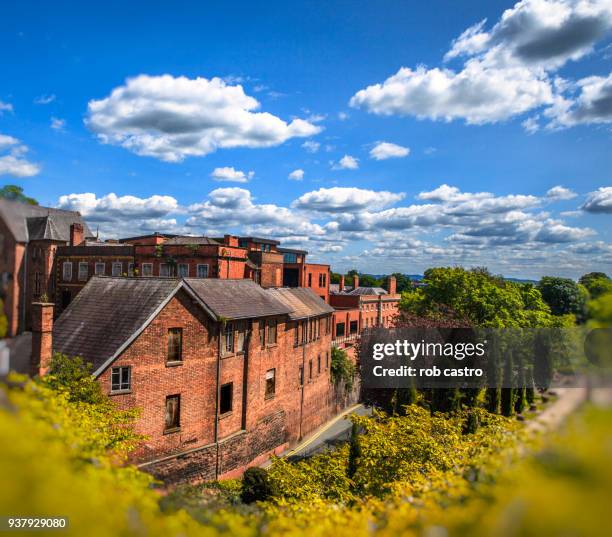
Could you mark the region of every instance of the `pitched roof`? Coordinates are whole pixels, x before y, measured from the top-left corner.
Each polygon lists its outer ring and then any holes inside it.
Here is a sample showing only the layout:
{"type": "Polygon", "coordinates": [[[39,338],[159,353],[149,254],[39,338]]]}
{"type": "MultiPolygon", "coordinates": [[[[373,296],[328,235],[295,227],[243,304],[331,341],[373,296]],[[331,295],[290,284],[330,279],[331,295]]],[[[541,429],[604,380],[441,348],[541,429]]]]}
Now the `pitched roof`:
{"type": "Polygon", "coordinates": [[[284,304],[292,310],[288,317],[293,320],[300,319],[332,313],[335,310],[310,289],[301,287],[289,288],[284,288],[270,288],[266,290],[267,293],[284,304]]]}
{"type": "Polygon", "coordinates": [[[94,237],[79,212],[51,208],[12,201],[0,198],[0,215],[17,242],[27,242],[31,240],[47,239],[68,242],[70,238],[70,224],[79,223],[83,225],[84,237],[94,237]]]}
{"type": "Polygon", "coordinates": [[[353,288],[353,287],[349,285],[345,285],[342,292],[341,292],[339,288],[339,284],[333,284],[333,283],[329,285],[329,289],[330,293],[335,294],[348,294],[353,288]]]}
{"type": "Polygon", "coordinates": [[[380,287],[358,287],[345,294],[356,295],[385,295],[389,293],[386,290],[380,287]]]}
{"type": "Polygon", "coordinates": [[[260,286],[251,280],[243,279],[212,279],[184,278],[185,283],[216,316],[228,319],[241,319],[290,314],[291,309],[268,293],[260,286]]]}
{"type": "Polygon", "coordinates": [[[104,365],[134,334],[138,333],[179,288],[180,280],[164,278],[138,278],[104,277],[96,276],[91,278],[55,323],[53,330],[53,350],[72,356],[81,356],[93,365],[94,372],[104,365]]]}

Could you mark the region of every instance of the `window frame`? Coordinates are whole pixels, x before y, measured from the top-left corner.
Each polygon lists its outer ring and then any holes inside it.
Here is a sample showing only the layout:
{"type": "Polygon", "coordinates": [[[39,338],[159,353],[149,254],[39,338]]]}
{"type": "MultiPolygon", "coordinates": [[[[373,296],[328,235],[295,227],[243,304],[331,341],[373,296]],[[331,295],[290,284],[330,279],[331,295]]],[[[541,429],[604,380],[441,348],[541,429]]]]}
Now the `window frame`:
{"type": "Polygon", "coordinates": [[[172,327],[167,329],[167,341],[166,364],[178,364],[183,362],[183,327],[172,327]],[[171,359],[171,354],[172,352],[173,359],[171,359]],[[175,343],[178,338],[178,344],[175,343]],[[171,350],[171,344],[173,348],[171,350]],[[178,355],[178,358],[174,357],[178,355]]]}
{"type": "Polygon", "coordinates": [[[231,414],[233,410],[233,382],[229,382],[220,386],[219,391],[219,416],[225,416],[231,414]],[[224,400],[224,388],[226,393],[229,387],[229,407],[223,410],[224,404],[223,406],[224,400]]]}
{"type": "Polygon", "coordinates": [[[209,278],[210,270],[209,264],[197,264],[196,267],[196,277],[199,278],[209,278]],[[206,275],[202,276],[200,275],[200,271],[202,267],[206,267],[205,271],[206,275]]]}
{"type": "Polygon", "coordinates": [[[259,320],[258,327],[259,336],[260,348],[264,348],[266,344],[266,324],[265,320],[261,319],[259,320]]]}
{"type": "Polygon", "coordinates": [[[265,384],[264,399],[270,399],[274,397],[276,392],[275,390],[276,386],[276,368],[272,368],[267,370],[265,374],[265,384]]]}
{"type": "Polygon", "coordinates": [[[109,393],[114,394],[131,393],[131,383],[132,379],[131,370],[131,366],[119,366],[111,368],[111,389],[109,393]],[[118,382],[117,380],[118,387],[115,387],[115,372],[118,376],[118,382]],[[126,380],[122,377],[125,372],[128,380],[126,380]]]}
{"type": "Polygon", "coordinates": [[[123,268],[123,264],[122,262],[114,261],[111,266],[111,276],[114,277],[120,277],[122,274],[123,268]],[[116,270],[114,270],[118,267],[119,268],[118,273],[119,274],[116,274],[116,270]]]}
{"type": "Polygon", "coordinates": [[[181,278],[188,278],[189,276],[189,263],[180,263],[178,264],[177,265],[177,276],[181,278]],[[186,274],[181,274],[182,270],[181,269],[182,267],[186,268],[185,273],[186,274]]]}
{"type": "Polygon", "coordinates": [[[168,433],[175,432],[180,430],[181,398],[181,394],[175,394],[166,396],[165,403],[165,412],[164,429],[164,433],[168,433]],[[168,404],[171,400],[176,402],[175,408],[175,412],[173,412],[173,419],[171,423],[169,423],[168,416],[169,405],[168,404]]]}
{"type": "Polygon", "coordinates": [[[227,322],[224,327],[225,349],[224,354],[233,354],[235,349],[235,331],[234,326],[232,322],[227,322]]]}
{"type": "Polygon", "coordinates": [[[268,342],[268,346],[275,345],[277,344],[278,336],[278,319],[269,319],[267,323],[268,342]]]}
{"type": "Polygon", "coordinates": [[[73,263],[70,261],[64,261],[62,264],[62,280],[65,281],[72,281],[73,277],[73,263]]]}
{"type": "Polygon", "coordinates": [[[89,264],[90,263],[81,261],[82,262],[78,262],[77,275],[77,280],[80,281],[87,281],[89,274],[89,264]],[[82,273],[82,269],[84,267],[84,271],[85,273],[83,277],[82,273]]]}
{"type": "Polygon", "coordinates": [[[106,263],[104,262],[96,262],[94,266],[94,275],[98,276],[99,275],[105,275],[106,271],[106,263]],[[101,272],[99,271],[99,267],[103,267],[102,268],[101,272]]]}
{"type": "Polygon", "coordinates": [[[141,276],[146,277],[153,277],[153,263],[142,263],[142,269],[141,276]],[[148,269],[150,270],[149,274],[146,274],[147,270],[148,269]]]}

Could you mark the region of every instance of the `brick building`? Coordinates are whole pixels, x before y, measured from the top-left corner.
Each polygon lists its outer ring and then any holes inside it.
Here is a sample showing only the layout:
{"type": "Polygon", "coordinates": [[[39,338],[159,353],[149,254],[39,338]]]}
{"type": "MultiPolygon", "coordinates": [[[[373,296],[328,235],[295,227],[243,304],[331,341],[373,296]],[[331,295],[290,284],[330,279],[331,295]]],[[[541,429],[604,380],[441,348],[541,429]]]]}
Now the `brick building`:
{"type": "Polygon", "coordinates": [[[136,455],[142,467],[168,483],[239,475],[248,465],[263,462],[270,454],[282,451],[326,421],[337,410],[330,375],[331,330],[333,309],[311,290],[303,288],[264,288],[247,279],[216,279],[140,277],[96,277],[89,281],[53,325],[52,304],[36,304],[33,339],[33,367],[44,373],[54,351],[81,356],[93,366],[94,374],[107,394],[121,407],[142,409],[135,430],[149,437],[136,455]]]}
{"type": "Polygon", "coordinates": [[[55,282],[56,255],[58,248],[68,245],[77,246],[94,237],[79,213],[32,205],[0,199],[0,296],[4,303],[4,311],[8,320],[8,336],[14,336],[30,328],[30,304],[45,296],[52,298],[56,293],[55,282]]]}
{"type": "Polygon", "coordinates": [[[354,278],[354,285],[350,287],[344,285],[344,275],[339,284],[331,284],[329,303],[334,308],[332,333],[334,345],[340,347],[351,347],[358,336],[364,329],[377,326],[390,327],[399,312],[399,301],[402,296],[396,292],[396,278],[389,275],[386,290],[379,287],[360,287],[359,278],[356,274],[354,278]]]}

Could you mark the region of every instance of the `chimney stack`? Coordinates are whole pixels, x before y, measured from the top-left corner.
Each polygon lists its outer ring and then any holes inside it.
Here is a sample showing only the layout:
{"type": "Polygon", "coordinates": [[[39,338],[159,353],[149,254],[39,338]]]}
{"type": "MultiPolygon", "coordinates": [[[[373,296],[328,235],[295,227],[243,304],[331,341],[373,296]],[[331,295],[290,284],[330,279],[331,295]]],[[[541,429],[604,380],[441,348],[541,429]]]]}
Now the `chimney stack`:
{"type": "Polygon", "coordinates": [[[52,337],[53,321],[54,303],[33,302],[32,305],[32,355],[31,359],[32,373],[42,376],[48,373],[50,367],[52,356],[52,337]]]}
{"type": "Polygon", "coordinates": [[[343,292],[345,284],[345,279],[344,275],[341,275],[340,278],[339,287],[339,291],[340,293],[343,292]]]}
{"type": "Polygon", "coordinates": [[[395,295],[397,292],[397,288],[396,277],[392,276],[389,276],[387,282],[387,290],[389,295],[395,295]]]}
{"type": "Polygon", "coordinates": [[[78,223],[74,223],[70,225],[70,246],[78,246],[83,242],[84,238],[83,228],[82,224],[78,223]]]}
{"type": "Polygon", "coordinates": [[[224,243],[226,246],[233,247],[238,247],[239,245],[238,237],[227,234],[225,235],[224,236],[224,243]]]}
{"type": "Polygon", "coordinates": [[[353,288],[356,289],[359,287],[359,277],[356,273],[353,278],[353,288]]]}

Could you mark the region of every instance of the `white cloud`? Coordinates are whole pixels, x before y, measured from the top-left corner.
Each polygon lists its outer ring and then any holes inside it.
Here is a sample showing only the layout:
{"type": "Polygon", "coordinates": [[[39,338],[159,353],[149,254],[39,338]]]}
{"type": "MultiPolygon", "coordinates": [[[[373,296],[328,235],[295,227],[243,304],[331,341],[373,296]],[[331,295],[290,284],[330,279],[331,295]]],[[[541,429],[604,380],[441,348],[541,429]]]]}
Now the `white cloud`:
{"type": "Polygon", "coordinates": [[[600,187],[599,189],[589,194],[585,202],[581,207],[582,210],[591,213],[612,214],[612,187],[600,187]]]}
{"type": "Polygon", "coordinates": [[[337,170],[342,169],[359,169],[358,159],[352,156],[348,155],[344,155],[338,162],[339,163],[332,164],[332,168],[337,170]]]}
{"type": "Polygon", "coordinates": [[[20,143],[18,139],[8,135],[0,134],[0,153],[8,150],[8,154],[0,154],[0,175],[10,175],[16,177],[28,177],[36,175],[40,172],[41,168],[39,164],[33,163],[27,160],[24,156],[28,151],[28,147],[20,143]]]}
{"type": "Polygon", "coordinates": [[[51,128],[55,130],[60,130],[60,131],[64,129],[66,122],[64,119],[57,118],[55,117],[51,117],[51,128]]]}
{"type": "Polygon", "coordinates": [[[13,110],[13,105],[9,103],[6,103],[2,101],[0,101],[0,114],[1,116],[4,111],[12,112],[13,110]]]}
{"type": "Polygon", "coordinates": [[[321,145],[320,143],[313,140],[306,140],[302,145],[303,148],[307,151],[311,153],[315,153],[319,150],[321,145]]]}
{"type": "Polygon", "coordinates": [[[338,113],[338,118],[340,121],[344,121],[348,119],[350,117],[348,113],[343,111],[342,111],[338,113]]]}
{"type": "Polygon", "coordinates": [[[376,160],[385,160],[391,158],[400,158],[408,156],[410,152],[410,148],[387,142],[378,142],[370,151],[370,157],[376,160]]]}
{"type": "Polygon", "coordinates": [[[55,100],[56,98],[55,94],[50,94],[48,95],[44,94],[39,96],[34,99],[34,103],[40,105],[44,105],[49,104],[55,100]]]}
{"type": "Polygon", "coordinates": [[[218,167],[213,170],[210,175],[215,181],[222,181],[243,183],[247,182],[254,177],[254,171],[250,171],[246,173],[240,170],[236,170],[232,167],[218,167]]]}
{"type": "Polygon", "coordinates": [[[571,190],[562,186],[558,185],[558,186],[553,187],[546,192],[546,197],[550,200],[554,201],[561,200],[567,200],[575,198],[577,194],[571,190]]]}
{"type": "Polygon", "coordinates": [[[348,187],[334,187],[332,188],[324,188],[306,193],[301,196],[292,203],[292,207],[305,210],[331,213],[352,212],[379,209],[397,202],[405,197],[405,193],[394,193],[386,191],[377,191],[348,187]]]}
{"type": "Polygon", "coordinates": [[[299,181],[303,180],[305,172],[301,169],[296,169],[291,172],[288,176],[289,179],[299,181]]]}
{"type": "Polygon", "coordinates": [[[111,193],[99,198],[93,193],[73,193],[59,197],[58,207],[62,209],[78,211],[88,220],[95,222],[109,222],[136,218],[145,219],[154,219],[167,216],[178,211],[179,207],[176,199],[170,196],[154,195],[148,198],[141,198],[129,195],[121,196],[111,193]]]}
{"type": "MultiPolygon", "coordinates": [[[[425,119],[449,121],[462,118],[469,124],[482,124],[502,121],[542,107],[549,107],[548,116],[560,116],[556,126],[570,126],[577,123],[611,122],[612,113],[606,103],[612,90],[601,77],[590,77],[578,83],[582,88],[582,100],[574,104],[562,95],[571,89],[571,84],[560,84],[550,75],[570,60],[579,60],[593,50],[593,46],[612,29],[612,2],[608,0],[523,0],[504,12],[497,23],[487,32],[484,20],[470,27],[455,40],[444,59],[448,61],[463,57],[463,63],[458,69],[418,66],[413,69],[404,67],[383,82],[358,91],[350,100],[350,106],[364,108],[373,113],[383,115],[407,115],[425,119]]],[[[522,123],[529,134],[537,129],[536,119],[530,118],[522,123]]]]}
{"type": "Polygon", "coordinates": [[[526,118],[521,124],[526,132],[529,134],[535,134],[540,128],[538,121],[539,116],[535,115],[537,116],[526,118]]]}
{"type": "Polygon", "coordinates": [[[196,78],[141,75],[127,80],[125,84],[114,89],[107,98],[89,101],[86,124],[98,137],[101,142],[121,146],[139,155],[152,156],[164,161],[177,162],[189,156],[202,156],[223,148],[248,147],[252,148],[278,145],[293,137],[306,137],[319,133],[322,128],[302,119],[293,119],[289,124],[278,117],[266,112],[257,112],[261,104],[256,99],[245,94],[241,85],[229,86],[221,78],[196,78]]]}

